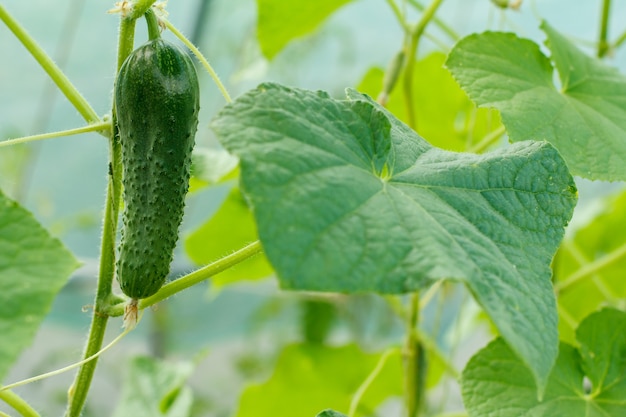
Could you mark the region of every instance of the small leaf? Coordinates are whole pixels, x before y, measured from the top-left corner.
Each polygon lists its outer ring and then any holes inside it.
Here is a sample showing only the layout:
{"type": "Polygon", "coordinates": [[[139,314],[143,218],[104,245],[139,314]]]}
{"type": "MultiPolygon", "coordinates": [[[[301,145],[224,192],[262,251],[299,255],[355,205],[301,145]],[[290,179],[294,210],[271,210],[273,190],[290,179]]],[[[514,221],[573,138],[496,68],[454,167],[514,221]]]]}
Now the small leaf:
{"type": "MultiPolygon", "coordinates": [[[[258,239],[256,228],[252,214],[237,187],[233,187],[216,213],[207,221],[185,239],[185,249],[190,258],[196,263],[202,265],[207,264],[231,253],[258,239]]],[[[222,285],[243,280],[252,280],[264,278],[270,276],[273,271],[264,254],[259,254],[213,277],[211,281],[214,285],[222,285]]]]}
{"type": "Polygon", "coordinates": [[[41,323],[48,312],[55,297],[66,282],[70,274],[78,267],[79,263],[60,241],[50,236],[33,217],[29,212],[0,192],[0,377],[0,382],[24,348],[30,345],[41,323]]]}
{"type": "Polygon", "coordinates": [[[241,158],[241,184],[250,199],[263,247],[284,288],[316,291],[402,293],[418,290],[441,278],[464,282],[510,344],[544,384],[557,353],[557,316],[549,266],[577,200],[574,182],[558,152],[547,143],[525,142],[482,155],[447,152],[433,147],[369,98],[350,90],[348,101],[333,100],[324,94],[265,83],[224,108],[211,124],[226,148],[241,158]],[[381,166],[388,166],[389,176],[381,176],[381,166]]]}
{"type": "Polygon", "coordinates": [[[321,22],[342,6],[352,0],[319,0],[315,1],[297,0],[286,2],[282,0],[257,0],[258,17],[257,26],[257,34],[262,52],[270,60],[276,55],[293,39],[313,32],[321,22]]]}
{"type": "MultiPolygon", "coordinates": [[[[330,407],[334,409],[348,409],[354,393],[375,367],[381,355],[364,353],[355,344],[341,347],[331,347],[320,345],[292,345],[285,348],[278,359],[274,373],[267,382],[248,387],[241,396],[237,417],[279,416],[300,417],[311,417],[321,409],[330,407]]],[[[360,407],[369,414],[386,399],[392,396],[402,395],[402,374],[401,355],[397,353],[388,359],[383,369],[361,399],[360,407]]]]}
{"type": "Polygon", "coordinates": [[[585,55],[544,21],[541,27],[548,37],[547,44],[552,53],[551,59],[559,72],[561,83],[560,90],[554,85],[552,66],[549,59],[541,53],[538,45],[529,40],[521,39],[513,34],[492,32],[471,35],[461,40],[451,52],[446,64],[462,87],[478,105],[496,108],[500,111],[510,139],[514,141],[533,140],[546,140],[552,143],[563,156],[573,174],[592,179],[626,180],[626,77],[598,60],[585,55]]]}
{"type": "Polygon", "coordinates": [[[545,417],[563,416],[572,417],[601,417],[626,415],[626,313],[613,309],[605,309],[586,317],[577,330],[578,349],[566,343],[561,343],[557,362],[549,377],[548,384],[542,399],[537,398],[537,390],[530,372],[501,339],[497,339],[475,355],[467,365],[462,378],[462,391],[464,402],[470,416],[480,417],[490,415],[501,417],[517,417],[522,416],[545,417]]]}
{"type": "Polygon", "coordinates": [[[151,357],[138,356],[133,359],[127,372],[125,383],[122,389],[121,399],[114,412],[114,417],[155,417],[159,416],[170,417],[189,417],[193,401],[193,396],[190,388],[184,384],[193,371],[193,366],[187,362],[175,364],[160,361],[151,357]]]}

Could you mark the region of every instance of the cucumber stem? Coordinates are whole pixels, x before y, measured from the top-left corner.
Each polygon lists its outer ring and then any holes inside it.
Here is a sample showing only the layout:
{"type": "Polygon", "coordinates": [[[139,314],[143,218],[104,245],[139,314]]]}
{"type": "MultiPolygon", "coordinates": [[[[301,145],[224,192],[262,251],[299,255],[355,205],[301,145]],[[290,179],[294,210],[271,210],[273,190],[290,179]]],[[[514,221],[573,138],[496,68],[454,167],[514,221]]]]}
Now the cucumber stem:
{"type": "MultiPolygon", "coordinates": [[[[94,310],[88,336],[88,340],[83,355],[84,359],[89,358],[101,350],[109,316],[104,312],[111,305],[112,293],[112,283],[115,272],[115,250],[117,223],[120,205],[122,168],[121,161],[121,146],[117,129],[115,105],[113,105],[113,129],[111,133],[109,142],[110,162],[110,173],[108,179],[101,245],[100,264],[94,310]]],[[[79,417],[84,406],[97,363],[98,357],[81,366],[68,393],[68,407],[66,411],[66,417],[79,417]]],[[[117,73],[128,55],[132,52],[134,39],[135,19],[122,18],[120,24],[118,51],[117,73]]]]}
{"type": "Polygon", "coordinates": [[[149,39],[154,40],[160,38],[160,32],[159,23],[155,14],[152,8],[149,8],[144,15],[147,23],[149,39]]]}

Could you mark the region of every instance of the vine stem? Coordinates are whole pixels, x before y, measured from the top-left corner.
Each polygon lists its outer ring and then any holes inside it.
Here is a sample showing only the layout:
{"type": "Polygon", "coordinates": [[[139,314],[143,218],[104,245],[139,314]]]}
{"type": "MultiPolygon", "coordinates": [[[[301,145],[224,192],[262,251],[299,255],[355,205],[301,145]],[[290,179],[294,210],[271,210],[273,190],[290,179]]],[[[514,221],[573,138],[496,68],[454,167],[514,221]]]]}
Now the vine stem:
{"type": "MultiPolygon", "coordinates": [[[[115,242],[120,203],[122,170],[121,157],[121,147],[117,130],[115,105],[113,105],[113,129],[110,136],[109,145],[110,174],[108,179],[101,247],[99,273],[93,314],[87,342],[83,355],[84,359],[91,357],[101,350],[109,317],[104,312],[116,299],[112,292],[112,283],[115,271],[115,242]]],[[[68,407],[66,411],[66,417],[77,417],[81,414],[97,364],[98,357],[81,365],[68,394],[68,407]]],[[[118,51],[117,73],[127,56],[132,52],[134,40],[135,19],[121,18],[120,25],[118,51]]]]}
{"type": "Polygon", "coordinates": [[[600,26],[600,31],[598,43],[598,49],[597,54],[598,58],[602,58],[608,54],[610,47],[608,40],[608,24],[610,13],[610,0],[603,0],[602,5],[601,21],[600,26]]]}
{"type": "Polygon", "coordinates": [[[106,346],[93,355],[80,361],[59,369],[54,370],[49,372],[32,377],[4,386],[0,387],[0,394],[5,391],[34,382],[54,376],[59,375],[82,365],[93,360],[114,346],[133,329],[131,328],[127,328],[106,346]]]}
{"type": "Polygon", "coordinates": [[[15,145],[30,142],[54,138],[75,135],[90,132],[111,132],[111,121],[104,121],[95,123],[85,126],[66,130],[34,135],[11,139],[0,142],[0,147],[15,145]]]}
{"type": "Polygon", "coordinates": [[[232,99],[230,95],[217,74],[208,61],[194,44],[184,36],[173,24],[163,17],[160,17],[159,20],[179,39],[188,47],[201,63],[205,69],[209,74],[217,86],[227,103],[231,103],[232,99]]]}
{"type": "Polygon", "coordinates": [[[35,410],[24,400],[18,395],[11,391],[7,390],[8,391],[0,391],[0,399],[10,406],[24,417],[40,417],[40,414],[35,410]]]}
{"type": "Polygon", "coordinates": [[[419,298],[419,292],[411,293],[409,315],[407,325],[407,331],[406,340],[404,348],[404,380],[405,402],[408,417],[418,417],[421,407],[425,384],[424,353],[419,338],[418,328],[420,307],[419,298]]]}
{"type": "Polygon", "coordinates": [[[578,282],[591,276],[604,268],[625,257],[626,255],[626,244],[624,244],[613,251],[583,266],[562,281],[558,282],[554,285],[554,288],[557,293],[561,293],[578,282]]]}
{"type": "MultiPolygon", "coordinates": [[[[173,295],[215,275],[261,252],[262,248],[260,241],[256,241],[239,250],[210,264],[165,285],[155,294],[147,298],[140,300],[137,306],[138,310],[142,310],[168,298],[173,295]]],[[[124,306],[118,303],[106,310],[106,314],[113,317],[124,315],[124,306]]]]}
{"type": "Polygon", "coordinates": [[[417,130],[417,117],[415,113],[413,83],[413,78],[414,66],[416,58],[418,45],[421,38],[429,22],[433,19],[436,12],[444,0],[434,0],[424,11],[420,19],[411,31],[407,34],[405,42],[406,60],[404,79],[404,95],[407,114],[407,123],[413,130],[417,130]]]}
{"type": "Polygon", "coordinates": [[[506,132],[505,125],[500,125],[499,127],[491,132],[487,133],[480,141],[468,149],[468,152],[479,153],[485,150],[494,143],[502,137],[506,132]]]}
{"type": "Polygon", "coordinates": [[[357,390],[351,401],[348,413],[348,417],[356,417],[356,412],[359,404],[363,396],[369,387],[378,376],[379,375],[390,356],[398,353],[399,349],[397,348],[390,348],[385,351],[380,357],[375,367],[372,371],[367,377],[357,390]]]}
{"type": "Polygon", "coordinates": [[[85,120],[89,123],[99,122],[100,119],[93,109],[67,77],[54,62],[28,33],[8,12],[1,4],[0,7],[0,18],[36,60],[85,120]]]}

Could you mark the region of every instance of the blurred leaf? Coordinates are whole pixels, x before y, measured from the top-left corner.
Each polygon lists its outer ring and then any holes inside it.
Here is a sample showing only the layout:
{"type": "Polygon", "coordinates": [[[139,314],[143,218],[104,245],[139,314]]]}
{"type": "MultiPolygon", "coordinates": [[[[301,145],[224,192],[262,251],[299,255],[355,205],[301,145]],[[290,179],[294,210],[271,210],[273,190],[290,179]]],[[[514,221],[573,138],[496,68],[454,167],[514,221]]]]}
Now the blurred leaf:
{"type": "MultiPolygon", "coordinates": [[[[207,221],[185,239],[185,249],[189,257],[196,263],[202,265],[207,264],[231,253],[258,239],[255,222],[247,204],[239,191],[238,187],[233,187],[216,213],[207,221]]],[[[242,280],[253,280],[268,277],[273,271],[264,254],[259,254],[213,277],[211,282],[218,286],[242,280]]]]}
{"type": "Polygon", "coordinates": [[[221,183],[238,177],[238,159],[222,149],[196,147],[193,152],[190,184],[189,191],[191,193],[195,192],[207,186],[221,183]]]}
{"type": "Polygon", "coordinates": [[[31,214],[17,203],[9,199],[0,191],[0,382],[23,350],[30,345],[42,321],[48,312],[55,297],[79,263],[60,241],[52,237],[34,218],[31,214]]]}
{"type": "Polygon", "coordinates": [[[626,415],[626,313],[612,309],[605,309],[587,317],[581,324],[576,333],[579,349],[562,342],[557,362],[551,374],[542,400],[537,399],[537,390],[530,372],[501,339],[496,340],[480,351],[471,359],[463,373],[462,382],[462,391],[464,403],[471,417],[495,416],[502,417],[517,417],[522,416],[545,417],[563,416],[572,417],[602,417],[626,415]],[[585,380],[591,384],[586,386],[585,380]]]}
{"type": "Polygon", "coordinates": [[[139,356],[131,361],[122,390],[121,399],[114,412],[114,417],[188,417],[193,403],[193,395],[190,388],[184,384],[193,371],[193,366],[190,362],[176,363],[168,363],[151,357],[139,356]]]}
{"type": "Polygon", "coordinates": [[[241,157],[241,183],[253,208],[265,254],[274,266],[283,288],[315,291],[405,293],[429,286],[434,280],[447,279],[464,282],[513,348],[531,366],[541,384],[545,381],[557,355],[558,344],[556,304],[550,280],[550,264],[578,198],[574,182],[558,152],[546,142],[520,143],[482,155],[455,153],[435,148],[366,96],[348,89],[348,100],[334,100],[323,92],[314,92],[267,83],[245,94],[224,108],[211,124],[226,148],[241,157]]]}
{"type": "Polygon", "coordinates": [[[0,189],[6,190],[8,198],[16,198],[19,192],[19,188],[24,170],[24,166],[31,156],[32,148],[27,144],[20,144],[0,149],[0,189]]]}
{"type": "MultiPolygon", "coordinates": [[[[443,53],[435,52],[415,63],[413,80],[414,86],[414,104],[417,117],[417,132],[434,146],[453,151],[464,151],[471,148],[488,134],[501,126],[499,115],[496,110],[486,109],[478,109],[454,80],[449,71],[445,69],[443,65],[446,57],[443,53]]],[[[376,98],[382,89],[383,70],[378,68],[371,68],[358,85],[357,90],[376,98]]],[[[406,109],[403,90],[398,86],[390,95],[386,107],[393,114],[402,121],[406,123],[406,109]]]]}
{"type": "Polygon", "coordinates": [[[268,59],[274,58],[291,40],[311,33],[328,17],[335,11],[352,0],[318,0],[314,1],[302,0],[285,1],[281,0],[257,0],[258,17],[257,26],[257,34],[261,50],[268,59]]]}
{"type": "Polygon", "coordinates": [[[553,69],[550,61],[540,50],[538,44],[509,33],[488,32],[468,36],[460,41],[451,52],[446,64],[461,85],[479,106],[499,108],[510,139],[514,141],[532,140],[549,141],[559,150],[573,174],[591,179],[626,180],[626,77],[600,60],[588,57],[544,21],[540,27],[548,37],[547,44],[552,54],[551,59],[559,73],[561,86],[555,86],[553,80],[553,69]]]}
{"type": "Polygon", "coordinates": [[[313,299],[306,299],[301,302],[301,306],[303,311],[301,321],[304,335],[304,339],[307,343],[316,344],[323,344],[334,323],[337,318],[337,309],[334,304],[326,301],[313,299]]]}
{"type": "MultiPolygon", "coordinates": [[[[278,359],[274,373],[267,382],[249,387],[243,392],[236,417],[280,416],[299,417],[311,417],[322,409],[329,408],[347,410],[354,393],[375,367],[381,355],[364,353],[355,344],[341,347],[331,347],[319,345],[292,345],[285,348],[278,359]]],[[[399,352],[389,358],[381,372],[366,392],[360,404],[360,414],[369,414],[386,399],[392,396],[400,396],[402,392],[402,373],[401,356],[399,352]]]]}
{"type": "Polygon", "coordinates": [[[554,262],[554,278],[558,294],[558,302],[563,316],[559,322],[560,338],[570,342],[574,342],[574,331],[579,322],[590,313],[607,304],[617,304],[626,297],[626,287],[624,283],[624,272],[626,268],[626,257],[624,251],[626,243],[626,236],[615,231],[626,230],[626,190],[603,199],[597,204],[600,208],[593,219],[585,226],[579,229],[562,243],[554,262]],[[616,253],[622,253],[622,255],[595,272],[561,289],[562,285],[573,277],[588,264],[616,253]]]}

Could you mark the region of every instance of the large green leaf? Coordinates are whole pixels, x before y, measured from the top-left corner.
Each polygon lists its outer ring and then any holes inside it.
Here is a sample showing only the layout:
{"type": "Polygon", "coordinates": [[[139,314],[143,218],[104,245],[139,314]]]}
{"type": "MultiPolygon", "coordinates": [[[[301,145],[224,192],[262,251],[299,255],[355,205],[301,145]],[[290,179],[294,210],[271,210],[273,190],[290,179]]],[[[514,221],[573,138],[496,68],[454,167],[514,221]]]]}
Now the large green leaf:
{"type": "Polygon", "coordinates": [[[187,362],[179,363],[171,363],[160,361],[156,358],[140,356],[131,361],[122,390],[121,398],[114,412],[114,417],[126,417],[130,416],[137,417],[189,417],[193,401],[193,396],[190,388],[184,384],[193,371],[193,365],[187,362]]]}
{"type": "Polygon", "coordinates": [[[314,31],[318,25],[336,10],[352,0],[318,0],[314,1],[302,0],[285,1],[281,0],[257,0],[258,15],[257,34],[262,53],[270,60],[283,49],[292,39],[300,37],[314,31]]]}
{"type": "MultiPolygon", "coordinates": [[[[273,374],[269,380],[261,384],[248,387],[242,395],[236,417],[280,416],[299,417],[310,417],[327,408],[347,410],[356,391],[376,366],[381,355],[365,353],[355,345],[332,347],[321,345],[298,344],[287,346],[280,354],[273,374]]],[[[401,356],[398,352],[389,357],[380,373],[364,394],[359,405],[359,415],[371,415],[373,410],[389,397],[402,395],[402,367],[401,356]]]]}
{"type": "Polygon", "coordinates": [[[400,293],[418,290],[441,278],[464,281],[507,340],[544,383],[557,353],[556,310],[550,279],[550,263],[576,202],[575,184],[556,150],[545,142],[525,142],[483,155],[455,153],[434,148],[368,97],[349,91],[350,100],[333,100],[324,93],[289,88],[265,83],[224,108],[211,124],[225,146],[241,158],[241,182],[250,199],[266,255],[274,267],[284,288],[322,291],[400,293]]]}
{"type": "Polygon", "coordinates": [[[79,264],[70,252],[56,239],[50,236],[33,217],[29,212],[0,192],[0,377],[0,381],[24,348],[30,345],[40,324],[49,310],[56,295],[79,264]]]}
{"type": "MultiPolygon", "coordinates": [[[[416,131],[433,145],[447,150],[458,151],[464,151],[474,146],[487,135],[501,126],[500,119],[497,111],[483,108],[479,109],[474,105],[443,66],[446,56],[438,51],[430,54],[421,60],[415,62],[413,77],[414,89],[413,93],[415,112],[418,116],[416,131]]],[[[357,86],[357,90],[376,98],[382,89],[384,71],[378,68],[371,68],[357,86]]],[[[406,107],[403,89],[397,86],[389,96],[386,108],[402,121],[406,123],[406,107]]]]}
{"type": "Polygon", "coordinates": [[[626,77],[596,59],[586,56],[545,22],[541,26],[548,38],[548,45],[552,53],[551,59],[558,70],[561,84],[558,88],[553,82],[553,70],[549,59],[541,53],[538,45],[529,40],[521,39],[513,34],[492,32],[470,35],[459,42],[451,52],[446,64],[462,87],[478,105],[498,108],[510,138],[514,141],[533,140],[546,140],[552,143],[564,157],[572,173],[591,179],[626,180],[626,77]]]}
{"type": "Polygon", "coordinates": [[[626,287],[624,283],[624,272],[626,268],[626,236],[615,231],[626,230],[626,192],[622,191],[597,201],[598,210],[593,211],[593,218],[585,225],[569,235],[560,248],[554,261],[554,280],[558,293],[559,310],[562,316],[559,322],[559,335],[562,340],[573,342],[575,330],[581,320],[595,310],[608,304],[619,305],[626,296],[626,287]],[[597,265],[591,271],[588,265],[597,265]]]}
{"type": "Polygon", "coordinates": [[[471,359],[463,373],[462,382],[463,399],[470,416],[525,417],[552,417],[556,416],[579,417],[605,417],[626,415],[626,313],[611,309],[606,309],[591,315],[582,322],[577,331],[578,349],[566,343],[561,343],[559,356],[542,399],[537,398],[537,390],[531,374],[502,340],[498,339],[482,350],[471,359]]]}
{"type": "MultiPolygon", "coordinates": [[[[249,208],[241,194],[238,187],[233,187],[216,213],[207,221],[185,239],[185,248],[187,253],[194,262],[201,265],[210,263],[233,252],[258,239],[256,227],[254,220],[249,208]]],[[[259,254],[219,274],[212,278],[212,283],[219,286],[242,280],[253,280],[267,277],[273,272],[264,254],[259,254]]]]}

